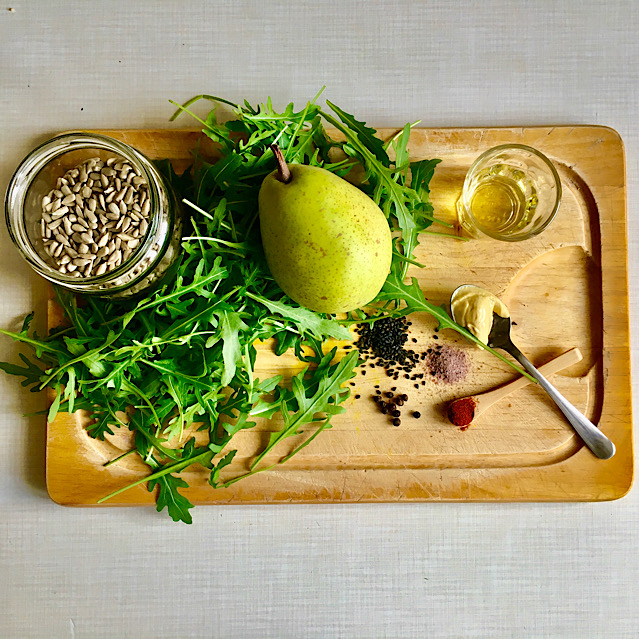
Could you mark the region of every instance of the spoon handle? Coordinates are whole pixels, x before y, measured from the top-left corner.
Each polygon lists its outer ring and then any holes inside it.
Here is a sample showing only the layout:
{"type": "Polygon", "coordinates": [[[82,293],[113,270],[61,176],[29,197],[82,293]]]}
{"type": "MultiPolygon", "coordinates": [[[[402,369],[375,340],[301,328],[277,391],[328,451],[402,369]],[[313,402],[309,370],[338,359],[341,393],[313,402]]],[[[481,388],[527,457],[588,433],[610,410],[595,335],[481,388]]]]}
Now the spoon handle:
{"type": "Polygon", "coordinates": [[[511,341],[505,349],[538,381],[540,385],[553,400],[588,447],[596,456],[602,459],[610,459],[615,453],[615,447],[612,441],[608,438],[591,422],[574,407],[534,366],[519,350],[511,341]]]}

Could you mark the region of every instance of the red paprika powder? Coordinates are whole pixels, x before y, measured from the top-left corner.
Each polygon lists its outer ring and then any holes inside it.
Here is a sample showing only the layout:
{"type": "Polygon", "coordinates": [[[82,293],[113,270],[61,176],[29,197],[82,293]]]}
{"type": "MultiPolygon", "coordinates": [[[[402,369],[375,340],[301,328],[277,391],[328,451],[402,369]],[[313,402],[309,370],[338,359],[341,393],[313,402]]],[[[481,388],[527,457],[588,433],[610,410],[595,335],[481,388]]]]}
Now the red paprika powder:
{"type": "Polygon", "coordinates": [[[451,422],[464,430],[468,428],[474,416],[476,403],[472,397],[466,397],[461,399],[456,400],[449,404],[448,409],[448,417],[451,422]]]}

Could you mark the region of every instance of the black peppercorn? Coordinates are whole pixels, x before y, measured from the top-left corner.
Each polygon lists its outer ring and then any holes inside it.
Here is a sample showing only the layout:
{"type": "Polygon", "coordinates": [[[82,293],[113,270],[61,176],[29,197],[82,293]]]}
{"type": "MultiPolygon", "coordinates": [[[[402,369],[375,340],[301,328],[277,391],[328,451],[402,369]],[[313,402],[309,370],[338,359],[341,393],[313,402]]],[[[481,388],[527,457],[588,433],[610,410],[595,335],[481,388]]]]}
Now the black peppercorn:
{"type": "Polygon", "coordinates": [[[394,418],[392,421],[393,426],[395,426],[397,427],[401,425],[401,420],[398,418],[394,418]]]}

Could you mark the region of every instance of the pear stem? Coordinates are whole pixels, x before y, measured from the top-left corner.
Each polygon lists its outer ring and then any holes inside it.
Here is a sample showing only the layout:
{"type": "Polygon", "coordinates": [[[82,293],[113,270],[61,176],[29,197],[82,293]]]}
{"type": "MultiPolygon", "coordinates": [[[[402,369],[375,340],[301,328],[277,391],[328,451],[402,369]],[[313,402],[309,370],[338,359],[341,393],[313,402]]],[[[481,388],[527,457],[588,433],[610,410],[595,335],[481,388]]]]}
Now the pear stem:
{"type": "Polygon", "coordinates": [[[292,174],[285,161],[283,154],[281,150],[277,144],[271,144],[270,147],[273,152],[277,162],[277,166],[278,174],[277,179],[282,182],[286,184],[290,182],[292,178],[292,174]]]}

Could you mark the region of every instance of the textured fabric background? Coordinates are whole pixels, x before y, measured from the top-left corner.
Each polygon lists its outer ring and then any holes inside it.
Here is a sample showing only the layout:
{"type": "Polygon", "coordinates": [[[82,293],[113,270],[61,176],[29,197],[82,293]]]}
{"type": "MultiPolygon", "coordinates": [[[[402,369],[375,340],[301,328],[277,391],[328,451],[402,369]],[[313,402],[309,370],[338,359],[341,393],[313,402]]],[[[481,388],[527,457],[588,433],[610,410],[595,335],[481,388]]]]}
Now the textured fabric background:
{"type": "MultiPolygon", "coordinates": [[[[42,407],[42,400],[3,375],[0,387],[0,636],[9,638],[320,637],[588,637],[637,637],[639,633],[639,493],[635,490],[621,501],[601,504],[509,505],[455,504],[196,508],[192,527],[175,524],[152,509],[64,509],[48,500],[44,487],[44,427],[42,419],[21,416],[42,407]]],[[[631,273],[634,288],[639,266],[637,231],[639,136],[639,11],[636,1],[367,1],[314,2],[54,1],[5,0],[0,7],[0,189],[3,193],[14,167],[35,144],[56,132],[72,128],[169,127],[170,98],[181,101],[201,91],[256,102],[271,94],[276,104],[309,99],[325,83],[327,97],[376,125],[395,125],[421,118],[425,126],[558,124],[575,123],[610,125],[621,133],[627,148],[631,273]]],[[[3,225],[0,235],[0,327],[13,326],[32,308],[43,311],[44,288],[13,251],[3,225]]],[[[0,339],[0,359],[16,356],[14,345],[0,339]]],[[[633,323],[637,325],[637,298],[632,296],[633,323]]]]}

